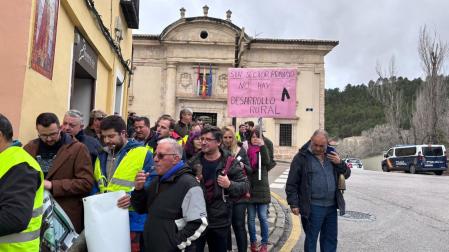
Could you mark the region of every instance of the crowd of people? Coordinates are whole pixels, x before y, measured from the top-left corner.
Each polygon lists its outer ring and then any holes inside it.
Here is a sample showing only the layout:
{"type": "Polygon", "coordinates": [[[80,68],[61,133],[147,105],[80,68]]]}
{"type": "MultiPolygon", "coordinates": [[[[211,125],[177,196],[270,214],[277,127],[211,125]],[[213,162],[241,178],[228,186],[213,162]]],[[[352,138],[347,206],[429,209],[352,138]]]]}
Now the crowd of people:
{"type": "MultiPolygon", "coordinates": [[[[35,118],[37,138],[24,145],[13,139],[13,127],[8,119],[0,113],[0,251],[48,251],[43,247],[41,227],[44,211],[44,190],[48,191],[66,213],[77,233],[82,233],[85,224],[82,198],[95,194],[119,191],[125,191],[126,195],[117,200],[117,206],[129,211],[131,251],[204,251],[206,243],[210,251],[232,251],[232,230],[235,236],[238,251],[265,252],[268,246],[268,206],[271,200],[268,173],[276,164],[273,157],[273,143],[263,135],[262,128],[249,121],[239,126],[237,132],[233,126],[215,127],[200,120],[192,121],[192,109],[181,109],[178,122],[170,115],[160,115],[152,128],[148,117],[130,114],[126,121],[118,115],[109,115],[99,110],[91,111],[87,127],[81,111],[69,110],[64,115],[62,124],[54,113],[42,113],[35,118]],[[260,242],[256,235],[256,215],[260,224],[260,242]]],[[[344,215],[345,203],[343,197],[344,181],[352,174],[334,149],[328,148],[329,138],[325,130],[316,130],[309,141],[302,147],[292,160],[286,186],[287,200],[293,214],[301,216],[301,221],[305,234],[304,251],[315,251],[318,237],[322,251],[336,251],[338,231],[337,209],[344,215]]]]}
{"type": "Polygon", "coordinates": [[[0,249],[5,248],[15,251],[39,251],[39,231],[42,214],[43,191],[48,190],[68,216],[77,232],[82,232],[84,225],[82,198],[95,194],[124,190],[127,194],[117,201],[117,206],[129,210],[131,251],[204,251],[206,243],[210,251],[232,251],[231,232],[235,233],[238,251],[267,251],[268,239],[268,205],[271,199],[267,172],[276,165],[273,156],[273,144],[251,120],[239,126],[236,133],[234,126],[227,126],[221,129],[198,120],[192,121],[192,109],[181,109],[178,122],[170,115],[160,115],[152,128],[148,117],[130,114],[126,121],[118,115],[108,115],[99,109],[90,112],[89,123],[85,126],[83,114],[75,109],[66,112],[61,123],[55,113],[41,113],[36,119],[37,138],[21,147],[21,143],[13,140],[12,125],[6,117],[0,114],[0,160],[2,164],[0,175],[0,249]],[[256,214],[260,222],[261,242],[256,239],[256,214]]]}

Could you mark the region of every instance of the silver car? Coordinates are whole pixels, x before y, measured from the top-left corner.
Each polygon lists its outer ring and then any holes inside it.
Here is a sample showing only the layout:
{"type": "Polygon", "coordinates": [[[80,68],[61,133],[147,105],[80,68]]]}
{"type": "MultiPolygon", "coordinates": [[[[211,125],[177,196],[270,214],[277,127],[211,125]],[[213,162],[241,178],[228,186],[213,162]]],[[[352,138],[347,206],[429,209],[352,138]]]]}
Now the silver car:
{"type": "Polygon", "coordinates": [[[363,164],[361,160],[356,158],[347,158],[345,159],[344,160],[345,164],[346,163],[348,167],[352,169],[353,168],[362,169],[362,170],[364,169],[363,164]]]}

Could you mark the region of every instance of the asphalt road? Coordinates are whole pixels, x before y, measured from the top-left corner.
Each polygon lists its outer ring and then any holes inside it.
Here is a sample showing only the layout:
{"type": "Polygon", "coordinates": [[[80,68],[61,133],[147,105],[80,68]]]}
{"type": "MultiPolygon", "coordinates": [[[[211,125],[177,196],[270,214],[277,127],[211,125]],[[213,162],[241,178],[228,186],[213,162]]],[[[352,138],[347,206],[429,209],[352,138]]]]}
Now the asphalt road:
{"type": "MultiPolygon", "coordinates": [[[[343,217],[339,217],[339,238],[338,251],[449,251],[449,177],[424,174],[409,174],[398,172],[385,173],[367,170],[353,170],[352,176],[347,182],[347,189],[345,196],[347,207],[350,215],[343,217]]],[[[289,168],[289,164],[279,163],[277,167],[270,172],[270,183],[280,184],[283,180],[282,173],[289,168]]],[[[304,235],[301,231],[298,242],[292,251],[302,251],[304,235]]],[[[285,187],[283,188],[271,188],[271,190],[285,199],[285,187]]]]}

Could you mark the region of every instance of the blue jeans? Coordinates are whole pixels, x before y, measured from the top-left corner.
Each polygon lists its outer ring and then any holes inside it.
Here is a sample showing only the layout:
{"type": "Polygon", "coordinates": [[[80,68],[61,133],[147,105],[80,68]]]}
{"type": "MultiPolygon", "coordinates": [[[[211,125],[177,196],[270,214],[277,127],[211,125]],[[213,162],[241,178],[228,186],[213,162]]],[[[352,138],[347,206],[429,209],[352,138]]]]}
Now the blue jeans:
{"type": "Polygon", "coordinates": [[[309,219],[301,218],[304,231],[306,235],[304,245],[304,252],[315,252],[316,250],[318,235],[320,235],[320,248],[321,252],[333,252],[337,250],[338,222],[337,211],[336,206],[326,207],[311,205],[311,209],[309,219]]]}
{"type": "Polygon", "coordinates": [[[268,204],[263,204],[251,203],[249,204],[248,205],[248,229],[250,238],[250,242],[253,243],[257,241],[256,234],[256,228],[255,224],[256,210],[259,219],[261,232],[262,241],[260,242],[263,244],[267,244],[268,242],[268,231],[269,233],[268,224],[268,215],[267,217],[268,204]]]}

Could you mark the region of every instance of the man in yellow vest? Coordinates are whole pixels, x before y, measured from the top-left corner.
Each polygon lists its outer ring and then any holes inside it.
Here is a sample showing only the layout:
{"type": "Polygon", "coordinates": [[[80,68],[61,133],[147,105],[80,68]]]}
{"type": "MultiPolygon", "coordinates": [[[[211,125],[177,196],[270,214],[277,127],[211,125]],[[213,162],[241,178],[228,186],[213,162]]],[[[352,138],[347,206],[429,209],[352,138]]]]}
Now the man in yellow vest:
{"type": "Polygon", "coordinates": [[[37,162],[25,151],[20,147],[12,146],[12,141],[13,131],[10,121],[0,113],[0,251],[10,252],[23,251],[38,252],[40,244],[40,231],[42,219],[43,191],[43,174],[37,162]]]}
{"type": "MultiPolygon", "coordinates": [[[[148,181],[148,185],[153,177],[157,176],[153,167],[153,158],[150,151],[140,143],[132,139],[127,138],[125,121],[119,116],[112,115],[103,119],[100,125],[101,135],[107,150],[100,152],[95,163],[94,176],[97,183],[97,189],[100,193],[117,191],[122,190],[130,194],[134,186],[134,181],[138,172],[142,170],[149,173],[148,181]]],[[[140,251],[140,246],[141,238],[147,216],[146,214],[138,214],[130,207],[129,212],[131,237],[132,251],[140,251]]],[[[130,204],[129,202],[130,196],[127,195],[118,200],[118,206],[122,208],[129,208],[130,204]]]]}

